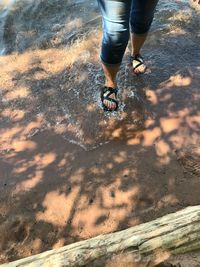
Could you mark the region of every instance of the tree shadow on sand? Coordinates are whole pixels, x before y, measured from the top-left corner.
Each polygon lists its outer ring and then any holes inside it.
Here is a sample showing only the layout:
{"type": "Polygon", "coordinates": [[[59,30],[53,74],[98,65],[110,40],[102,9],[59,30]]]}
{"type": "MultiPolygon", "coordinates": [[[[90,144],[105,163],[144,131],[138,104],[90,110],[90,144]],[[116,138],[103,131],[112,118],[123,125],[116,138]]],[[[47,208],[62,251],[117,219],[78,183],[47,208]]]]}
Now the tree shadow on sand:
{"type": "Polygon", "coordinates": [[[1,177],[0,197],[1,205],[0,213],[1,262],[14,260],[104,233],[113,232],[151,220],[189,205],[199,204],[199,177],[183,171],[177,159],[177,153],[185,147],[199,142],[199,97],[198,93],[199,75],[199,55],[194,54],[193,46],[198,44],[195,36],[196,30],[193,26],[196,15],[186,21],[178,16],[170,17],[171,25],[177,25],[177,33],[170,29],[154,29],[154,37],[150,35],[148,45],[144,48],[149,57],[147,62],[151,71],[141,77],[133,76],[128,62],[129,52],[128,50],[118,77],[121,103],[119,112],[111,114],[104,113],[99,102],[99,90],[103,81],[101,69],[98,58],[100,38],[98,29],[65,49],[54,49],[30,51],[17,56],[11,55],[2,58],[1,91],[1,177]]]}

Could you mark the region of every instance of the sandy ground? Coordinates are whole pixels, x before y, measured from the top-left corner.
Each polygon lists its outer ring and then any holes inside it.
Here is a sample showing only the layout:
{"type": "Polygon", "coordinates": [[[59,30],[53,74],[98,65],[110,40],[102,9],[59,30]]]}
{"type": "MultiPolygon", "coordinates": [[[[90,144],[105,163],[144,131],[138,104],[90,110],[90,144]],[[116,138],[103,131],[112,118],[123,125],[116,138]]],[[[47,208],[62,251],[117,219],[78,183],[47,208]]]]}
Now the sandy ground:
{"type": "MultiPolygon", "coordinates": [[[[149,69],[145,75],[137,77],[131,71],[129,60],[130,51],[128,49],[118,78],[121,104],[119,112],[112,114],[105,114],[100,106],[99,93],[103,77],[98,57],[101,35],[98,18],[82,33],[65,47],[60,46],[31,49],[26,49],[22,52],[15,51],[0,58],[0,86],[1,92],[0,113],[0,226],[0,263],[11,261],[105,233],[113,232],[145,222],[191,205],[200,204],[200,153],[199,149],[200,139],[200,100],[199,89],[200,79],[199,14],[187,6],[184,10],[178,1],[181,11],[167,10],[167,3],[163,3],[163,8],[157,16],[154,25],[143,52],[149,69]]],[[[179,260],[180,266],[200,266],[198,254],[192,264],[179,260]]],[[[62,32],[58,32],[55,44],[62,32]]]]}

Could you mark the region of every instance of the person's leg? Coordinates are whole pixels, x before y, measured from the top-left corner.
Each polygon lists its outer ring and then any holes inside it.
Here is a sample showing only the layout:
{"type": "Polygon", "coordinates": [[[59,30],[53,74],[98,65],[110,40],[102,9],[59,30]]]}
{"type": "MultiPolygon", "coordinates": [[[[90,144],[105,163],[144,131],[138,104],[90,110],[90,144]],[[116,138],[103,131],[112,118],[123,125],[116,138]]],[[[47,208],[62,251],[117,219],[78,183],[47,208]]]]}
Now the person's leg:
{"type": "Polygon", "coordinates": [[[131,38],[132,50],[133,64],[133,68],[135,73],[144,73],[146,67],[142,59],[139,55],[140,55],[141,48],[142,48],[146,40],[151,24],[153,20],[155,9],[158,2],[158,0],[133,0],[132,4],[131,13],[131,17],[130,21],[131,27],[131,38]]]}
{"type": "Polygon", "coordinates": [[[143,34],[139,34],[131,33],[131,44],[132,50],[131,54],[132,60],[132,65],[134,73],[139,74],[144,73],[146,69],[146,65],[144,63],[143,59],[140,55],[141,48],[142,48],[145,42],[147,37],[147,33],[143,34]]]}
{"type": "MultiPolygon", "coordinates": [[[[129,39],[129,21],[131,5],[131,0],[98,0],[98,1],[102,15],[103,27],[103,38],[102,42],[101,55],[102,67],[104,72],[105,78],[105,87],[116,88],[117,86],[116,77],[129,39]]],[[[116,104],[111,101],[107,100],[103,100],[104,105],[105,105],[110,109],[114,110],[116,108],[116,104]]],[[[116,97],[114,93],[108,97],[115,99],[116,97]]]]}
{"type": "Polygon", "coordinates": [[[131,55],[134,56],[138,55],[139,53],[140,55],[140,51],[143,46],[145,42],[147,37],[147,33],[143,34],[139,34],[131,33],[131,41],[132,51],[131,55]]]}
{"type": "Polygon", "coordinates": [[[105,78],[105,86],[113,88],[116,88],[117,86],[116,77],[119,70],[120,65],[107,66],[106,64],[102,63],[102,67],[104,72],[105,78]]]}

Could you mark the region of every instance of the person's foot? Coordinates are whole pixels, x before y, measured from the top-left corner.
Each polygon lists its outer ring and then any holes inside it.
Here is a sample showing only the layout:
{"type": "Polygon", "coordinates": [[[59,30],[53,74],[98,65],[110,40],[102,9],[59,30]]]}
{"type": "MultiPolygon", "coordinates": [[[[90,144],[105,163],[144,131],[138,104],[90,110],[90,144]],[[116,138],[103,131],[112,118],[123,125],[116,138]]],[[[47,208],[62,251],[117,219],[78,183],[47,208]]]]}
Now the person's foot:
{"type": "Polygon", "coordinates": [[[102,88],[101,97],[102,105],[105,111],[116,111],[118,109],[118,105],[117,94],[118,90],[115,88],[105,86],[102,88]]]}
{"type": "Polygon", "coordinates": [[[145,73],[146,69],[147,68],[141,55],[139,54],[132,56],[131,57],[133,72],[136,74],[141,74],[145,73]]]}

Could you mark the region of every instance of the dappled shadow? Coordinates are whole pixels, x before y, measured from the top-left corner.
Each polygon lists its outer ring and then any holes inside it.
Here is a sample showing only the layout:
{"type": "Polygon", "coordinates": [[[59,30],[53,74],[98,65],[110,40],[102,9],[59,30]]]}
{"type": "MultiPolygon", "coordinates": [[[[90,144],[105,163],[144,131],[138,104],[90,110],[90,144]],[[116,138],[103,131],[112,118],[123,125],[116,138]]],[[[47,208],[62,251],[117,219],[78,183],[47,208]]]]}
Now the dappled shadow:
{"type": "MultiPolygon", "coordinates": [[[[121,103],[119,112],[111,114],[104,113],[99,102],[99,90],[103,81],[103,77],[98,57],[101,34],[99,28],[88,31],[84,37],[62,49],[58,47],[44,50],[27,51],[19,55],[4,56],[1,61],[1,147],[0,210],[1,262],[24,257],[104,233],[116,231],[148,221],[186,206],[199,204],[199,175],[191,175],[188,171],[184,172],[177,159],[177,155],[185,147],[199,143],[199,95],[198,91],[199,81],[199,55],[194,52],[193,45],[198,45],[196,33],[198,29],[193,27],[194,21],[198,21],[197,15],[191,11],[171,11],[173,16],[166,16],[164,7],[157,15],[157,20],[144,51],[148,56],[149,71],[145,75],[137,77],[132,74],[128,61],[130,51],[127,52],[118,77],[121,103]],[[165,24],[161,23],[164,16],[165,24]],[[159,28],[159,21],[163,27],[159,28]]],[[[181,3],[177,4],[181,8],[181,3]]]]}
{"type": "Polygon", "coordinates": [[[99,19],[97,12],[97,3],[93,1],[86,1],[76,0],[78,1],[53,0],[43,1],[37,0],[33,2],[24,0],[15,0],[13,4],[7,5],[7,9],[5,9],[5,5],[0,4],[0,15],[2,10],[4,10],[5,15],[2,14],[2,32],[2,40],[5,48],[3,54],[9,54],[15,52],[21,53],[28,49],[41,49],[54,48],[60,46],[64,46],[83,36],[99,19]]]}

